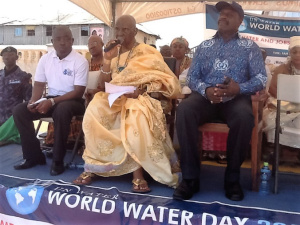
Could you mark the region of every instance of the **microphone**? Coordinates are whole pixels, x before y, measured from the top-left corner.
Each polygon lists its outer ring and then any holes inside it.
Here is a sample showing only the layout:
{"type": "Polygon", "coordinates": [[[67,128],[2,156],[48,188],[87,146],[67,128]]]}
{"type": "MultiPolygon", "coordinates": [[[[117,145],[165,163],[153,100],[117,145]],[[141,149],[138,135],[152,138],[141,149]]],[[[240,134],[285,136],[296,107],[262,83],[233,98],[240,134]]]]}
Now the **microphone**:
{"type": "Polygon", "coordinates": [[[116,38],[115,42],[112,43],[108,46],[104,48],[104,52],[108,52],[109,51],[116,46],[116,45],[121,44],[121,40],[117,39],[116,38]]]}

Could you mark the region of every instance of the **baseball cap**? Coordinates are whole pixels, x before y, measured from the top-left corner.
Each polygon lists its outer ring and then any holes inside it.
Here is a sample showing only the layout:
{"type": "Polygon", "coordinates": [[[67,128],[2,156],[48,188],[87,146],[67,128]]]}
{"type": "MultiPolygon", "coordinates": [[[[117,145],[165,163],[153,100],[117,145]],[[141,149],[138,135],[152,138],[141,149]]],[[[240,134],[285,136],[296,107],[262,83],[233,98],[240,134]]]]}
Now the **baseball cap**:
{"type": "Polygon", "coordinates": [[[241,6],[237,2],[233,1],[230,3],[225,1],[221,1],[219,2],[215,5],[216,9],[220,12],[222,9],[226,8],[230,8],[237,12],[241,18],[244,18],[244,11],[241,6]]]}
{"type": "Polygon", "coordinates": [[[1,51],[0,55],[3,56],[3,53],[8,52],[13,52],[17,54],[17,49],[16,49],[13,47],[9,46],[5,48],[1,51]]]}

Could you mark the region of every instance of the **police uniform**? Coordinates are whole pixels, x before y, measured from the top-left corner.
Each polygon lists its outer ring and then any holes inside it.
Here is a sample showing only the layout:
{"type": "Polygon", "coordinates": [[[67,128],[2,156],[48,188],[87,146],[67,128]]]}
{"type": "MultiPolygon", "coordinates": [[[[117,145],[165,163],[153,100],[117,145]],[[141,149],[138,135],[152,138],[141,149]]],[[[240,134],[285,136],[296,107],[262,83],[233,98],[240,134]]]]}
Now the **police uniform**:
{"type": "MultiPolygon", "coordinates": [[[[0,126],[12,115],[12,110],[17,104],[21,103],[25,100],[26,101],[30,99],[32,93],[31,74],[27,73],[23,71],[16,65],[12,70],[8,71],[7,72],[6,68],[0,70],[0,126]]],[[[6,52],[13,52],[17,53],[16,49],[12,47],[7,47],[1,51],[1,56],[6,52]]]]}

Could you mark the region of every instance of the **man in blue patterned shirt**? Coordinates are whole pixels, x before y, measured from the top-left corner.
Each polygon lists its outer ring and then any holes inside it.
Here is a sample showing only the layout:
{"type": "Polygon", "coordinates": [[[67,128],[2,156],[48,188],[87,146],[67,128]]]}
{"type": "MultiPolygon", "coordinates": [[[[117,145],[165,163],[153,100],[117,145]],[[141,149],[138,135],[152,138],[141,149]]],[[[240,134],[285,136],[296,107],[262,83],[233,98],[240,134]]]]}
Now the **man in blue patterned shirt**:
{"type": "Polygon", "coordinates": [[[222,1],[216,4],[216,8],[220,13],[218,21],[218,31],[212,39],[204,41],[198,48],[193,59],[187,78],[188,85],[192,91],[191,95],[180,103],[177,109],[176,124],[181,155],[181,165],[183,180],[176,189],[173,195],[174,199],[184,200],[192,198],[193,194],[199,191],[199,180],[200,166],[198,148],[198,126],[216,119],[221,119],[225,121],[230,129],[227,142],[227,167],[225,173],[224,185],[226,197],[235,201],[239,201],[243,199],[244,195],[239,181],[240,175],[240,168],[245,158],[250,142],[252,130],[254,126],[254,118],[252,112],[251,95],[265,88],[267,78],[263,59],[260,48],[251,40],[241,38],[238,34],[238,29],[243,20],[244,12],[241,6],[235,2],[230,3],[222,1]]]}

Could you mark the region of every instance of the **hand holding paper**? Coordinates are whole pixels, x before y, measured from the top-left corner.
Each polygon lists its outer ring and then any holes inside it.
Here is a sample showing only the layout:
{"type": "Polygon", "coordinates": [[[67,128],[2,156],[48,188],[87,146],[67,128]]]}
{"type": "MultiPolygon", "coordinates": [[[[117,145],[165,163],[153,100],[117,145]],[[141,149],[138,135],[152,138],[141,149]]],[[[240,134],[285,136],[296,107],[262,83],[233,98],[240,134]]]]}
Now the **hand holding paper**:
{"type": "Polygon", "coordinates": [[[30,104],[31,106],[36,105],[43,101],[47,100],[47,98],[42,98],[40,99],[35,102],[30,104]]]}
{"type": "Polygon", "coordinates": [[[134,93],[134,92],[136,89],[136,87],[132,86],[122,86],[114,85],[110,83],[105,82],[105,92],[108,93],[109,93],[108,99],[109,103],[110,108],[111,107],[116,99],[122,95],[125,94],[130,93],[134,93]]]}

